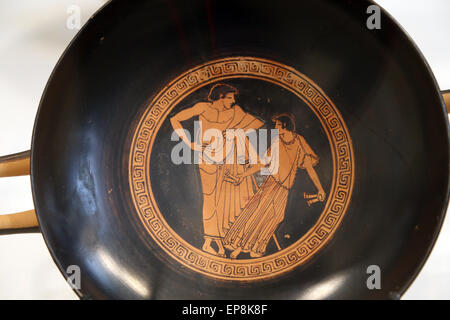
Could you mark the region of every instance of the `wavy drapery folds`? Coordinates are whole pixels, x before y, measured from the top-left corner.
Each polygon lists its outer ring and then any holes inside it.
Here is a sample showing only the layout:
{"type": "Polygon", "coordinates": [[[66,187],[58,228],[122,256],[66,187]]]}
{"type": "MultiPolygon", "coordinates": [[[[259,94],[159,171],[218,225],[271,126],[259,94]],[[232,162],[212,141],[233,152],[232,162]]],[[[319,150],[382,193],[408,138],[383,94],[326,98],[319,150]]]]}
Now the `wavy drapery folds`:
{"type": "Polygon", "coordinates": [[[183,266],[212,278],[236,281],[255,281],[274,277],[287,272],[311,259],[332,237],[339,226],[349,205],[353,189],[355,169],[353,148],[349,132],[336,106],[315,83],[294,69],[277,62],[255,57],[232,57],[217,60],[198,66],[182,74],[166,86],[149,104],[136,129],[130,150],[129,161],[129,184],[137,214],[154,242],[158,244],[167,255],[183,266]],[[333,159],[333,180],[328,199],[320,216],[314,226],[303,236],[289,247],[270,255],[252,259],[233,260],[212,255],[194,247],[179,236],[168,224],[164,218],[164,213],[159,207],[151,189],[150,176],[150,157],[157,133],[170,111],[181,101],[195,91],[214,82],[239,78],[258,79],[272,83],[290,91],[307,104],[320,121],[328,137],[333,159]]]}

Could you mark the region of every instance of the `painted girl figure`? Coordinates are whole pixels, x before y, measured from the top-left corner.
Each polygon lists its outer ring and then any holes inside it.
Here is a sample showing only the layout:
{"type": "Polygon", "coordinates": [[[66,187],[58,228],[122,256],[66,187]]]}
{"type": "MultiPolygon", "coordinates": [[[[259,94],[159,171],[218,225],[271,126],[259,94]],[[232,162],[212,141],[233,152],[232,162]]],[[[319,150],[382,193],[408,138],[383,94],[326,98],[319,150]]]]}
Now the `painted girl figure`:
{"type": "MultiPolygon", "coordinates": [[[[297,169],[305,169],[318,191],[317,196],[318,201],[324,201],[326,195],[314,167],[318,163],[319,159],[303,137],[295,132],[295,121],[292,114],[280,114],[271,118],[279,132],[279,140],[276,148],[278,152],[278,162],[276,166],[271,165],[269,174],[258,190],[250,199],[228,231],[223,240],[225,247],[233,251],[229,256],[234,259],[242,252],[249,252],[251,257],[256,258],[264,255],[269,241],[273,238],[279,250],[280,248],[275,236],[275,232],[279,225],[283,221],[289,193],[294,183],[297,169]]],[[[263,168],[268,169],[269,165],[257,164],[250,167],[241,174],[230,177],[238,184],[245,178],[254,174],[263,168]]],[[[273,143],[267,152],[268,157],[275,149],[273,143]]]]}

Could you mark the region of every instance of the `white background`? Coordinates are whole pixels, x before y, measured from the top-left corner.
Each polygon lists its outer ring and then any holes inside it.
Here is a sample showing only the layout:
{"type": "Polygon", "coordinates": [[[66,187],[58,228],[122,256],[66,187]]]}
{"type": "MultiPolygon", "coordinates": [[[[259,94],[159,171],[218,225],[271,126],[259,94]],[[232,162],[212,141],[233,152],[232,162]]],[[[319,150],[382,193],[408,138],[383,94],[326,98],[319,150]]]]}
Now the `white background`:
{"type": "MultiPolygon", "coordinates": [[[[33,124],[40,98],[47,81],[57,61],[78,30],[68,30],[66,23],[69,16],[67,10],[70,5],[78,5],[81,9],[82,24],[86,22],[93,13],[104,4],[105,0],[0,0],[0,156],[30,149],[33,124]]],[[[78,299],[59,272],[50,255],[40,234],[0,236],[0,299],[78,299]]],[[[405,29],[418,45],[432,69],[441,88],[450,90],[450,0],[379,0],[378,3],[388,11],[405,29]]],[[[429,259],[419,276],[402,299],[450,299],[450,224],[447,218],[437,243],[429,259]]],[[[29,177],[0,178],[0,214],[29,210],[33,207],[29,177]]]]}

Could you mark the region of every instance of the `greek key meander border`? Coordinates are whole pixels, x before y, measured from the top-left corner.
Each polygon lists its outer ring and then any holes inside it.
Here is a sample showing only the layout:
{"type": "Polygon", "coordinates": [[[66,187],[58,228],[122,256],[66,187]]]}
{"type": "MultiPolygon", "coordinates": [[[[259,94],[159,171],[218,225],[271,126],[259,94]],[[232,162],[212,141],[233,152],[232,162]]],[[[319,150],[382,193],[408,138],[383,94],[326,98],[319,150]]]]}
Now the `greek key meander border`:
{"type": "Polygon", "coordinates": [[[135,132],[130,153],[129,166],[129,181],[134,203],[140,218],[152,238],[173,258],[185,266],[209,276],[221,279],[234,280],[254,280],[272,277],[285,272],[310,259],[332,236],[341,222],[350,201],[354,179],[354,170],[353,151],[348,130],[334,105],[313,82],[293,69],[265,59],[249,57],[235,57],[216,60],[198,67],[185,73],[166,86],[147,108],[135,132]],[[326,206],[316,224],[298,241],[282,251],[266,257],[250,260],[233,260],[216,257],[203,252],[187,243],[176,234],[167,224],[161,214],[150,189],[146,183],[146,164],[149,164],[150,153],[148,148],[152,145],[160,124],[172,107],[196,89],[216,80],[233,77],[247,77],[245,76],[268,80],[288,88],[302,98],[317,115],[332,142],[334,176],[333,183],[326,206]]]}

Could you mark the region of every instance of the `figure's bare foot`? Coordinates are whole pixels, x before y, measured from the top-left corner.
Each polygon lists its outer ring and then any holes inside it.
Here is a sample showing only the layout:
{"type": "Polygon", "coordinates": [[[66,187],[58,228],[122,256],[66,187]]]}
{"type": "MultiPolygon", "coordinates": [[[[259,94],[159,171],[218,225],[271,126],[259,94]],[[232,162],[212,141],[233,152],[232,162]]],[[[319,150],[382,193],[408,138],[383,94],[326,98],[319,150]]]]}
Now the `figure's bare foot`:
{"type": "Polygon", "coordinates": [[[206,252],[217,256],[218,254],[210,245],[209,243],[205,242],[204,246],[203,244],[202,250],[206,252]]]}
{"type": "Polygon", "coordinates": [[[250,255],[252,258],[257,258],[262,256],[264,254],[257,253],[252,251],[251,250],[250,255]]]}
{"type": "Polygon", "coordinates": [[[239,247],[233,251],[230,255],[230,258],[234,259],[238,258],[237,257],[240,253],[242,249],[239,247]]]}
{"type": "Polygon", "coordinates": [[[218,247],[218,251],[217,255],[221,257],[226,257],[225,250],[224,248],[221,240],[215,240],[216,243],[218,247]]]}
{"type": "Polygon", "coordinates": [[[226,249],[233,251],[234,249],[231,245],[227,244],[225,244],[224,247],[226,249]]]}

